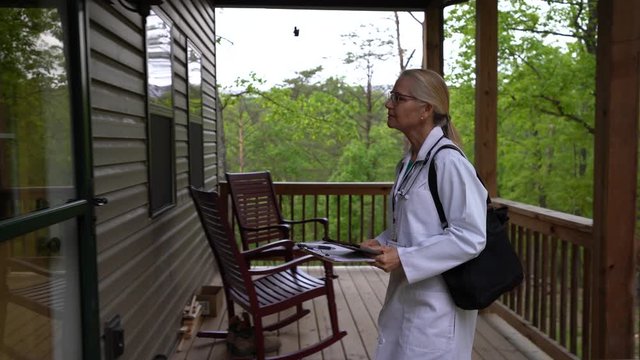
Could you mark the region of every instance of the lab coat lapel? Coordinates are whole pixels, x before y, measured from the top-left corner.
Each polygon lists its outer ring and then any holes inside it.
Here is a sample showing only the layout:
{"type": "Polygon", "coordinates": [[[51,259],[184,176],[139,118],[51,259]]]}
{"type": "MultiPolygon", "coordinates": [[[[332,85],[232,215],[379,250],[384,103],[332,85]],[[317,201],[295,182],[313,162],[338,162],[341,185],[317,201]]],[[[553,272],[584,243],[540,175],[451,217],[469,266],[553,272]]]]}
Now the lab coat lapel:
{"type": "MultiPolygon", "coordinates": [[[[444,134],[442,128],[436,125],[431,131],[423,143],[419,151],[417,158],[418,160],[427,161],[431,161],[431,159],[426,159],[427,154],[431,150],[431,154],[435,153],[436,149],[434,146],[441,138],[444,134]]],[[[428,178],[425,170],[421,172],[416,180],[416,187],[419,188],[423,186],[427,182],[428,178]]],[[[424,170],[428,169],[428,164],[424,164],[420,166],[424,170]]],[[[444,143],[441,140],[439,146],[444,143]]],[[[404,160],[405,162],[408,160],[404,160]]]]}

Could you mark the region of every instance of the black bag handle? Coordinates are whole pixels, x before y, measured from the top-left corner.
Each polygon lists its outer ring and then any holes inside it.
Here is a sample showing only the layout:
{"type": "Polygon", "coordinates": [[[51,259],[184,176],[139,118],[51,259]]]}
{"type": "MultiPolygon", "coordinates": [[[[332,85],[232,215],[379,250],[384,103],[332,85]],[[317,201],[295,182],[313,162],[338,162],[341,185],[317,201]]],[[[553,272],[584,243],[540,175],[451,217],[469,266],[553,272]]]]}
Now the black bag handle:
{"type": "MultiPolygon", "coordinates": [[[[438,148],[433,155],[429,168],[428,179],[429,188],[433,198],[443,230],[448,227],[448,222],[444,213],[443,207],[441,201],[439,197],[437,186],[437,176],[434,163],[435,157],[441,150],[446,149],[451,149],[455,150],[461,154],[462,156],[466,158],[465,154],[456,146],[452,144],[445,144],[438,148]]],[[[486,188],[483,181],[480,177],[476,171],[476,175],[484,187],[486,188]]],[[[487,204],[490,204],[491,202],[489,195],[487,195],[487,204]]]]}

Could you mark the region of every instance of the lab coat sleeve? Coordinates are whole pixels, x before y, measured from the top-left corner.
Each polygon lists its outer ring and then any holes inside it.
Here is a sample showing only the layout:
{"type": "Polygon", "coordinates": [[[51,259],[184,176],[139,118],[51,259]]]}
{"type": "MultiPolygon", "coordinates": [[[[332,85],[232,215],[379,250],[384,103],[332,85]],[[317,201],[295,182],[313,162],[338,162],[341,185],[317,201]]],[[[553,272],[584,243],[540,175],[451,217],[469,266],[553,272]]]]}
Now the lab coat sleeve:
{"type": "MultiPolygon", "coordinates": [[[[414,283],[440,274],[477,256],[484,248],[486,241],[486,205],[487,192],[477,177],[474,167],[463,157],[454,150],[446,150],[439,153],[434,161],[437,175],[438,192],[449,227],[422,246],[417,246],[397,248],[403,269],[409,283],[414,283]]],[[[438,216],[437,212],[433,213],[426,211],[425,216],[438,216]]]]}

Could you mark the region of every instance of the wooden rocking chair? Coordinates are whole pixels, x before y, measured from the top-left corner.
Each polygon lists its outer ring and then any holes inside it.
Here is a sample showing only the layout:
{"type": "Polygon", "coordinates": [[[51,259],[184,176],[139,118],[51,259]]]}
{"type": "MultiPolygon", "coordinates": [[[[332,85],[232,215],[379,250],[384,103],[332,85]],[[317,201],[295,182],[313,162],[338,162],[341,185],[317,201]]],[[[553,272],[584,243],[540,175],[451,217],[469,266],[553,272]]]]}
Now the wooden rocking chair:
{"type": "MultiPolygon", "coordinates": [[[[299,269],[298,265],[316,259],[311,256],[304,256],[274,267],[257,270],[250,270],[246,254],[257,255],[278,247],[285,249],[288,253],[287,258],[292,259],[294,243],[289,240],[282,240],[267,244],[261,247],[245,251],[239,249],[226,219],[226,215],[220,204],[219,195],[215,192],[205,192],[191,187],[190,191],[222,278],[229,320],[235,315],[234,304],[238,305],[250,314],[255,327],[256,357],[265,360],[264,341],[264,331],[272,331],[293,323],[310,312],[300,306],[303,302],[321,296],[326,296],[332,332],[330,336],[313,345],[298,350],[292,353],[269,357],[269,359],[299,359],[319,351],[333,344],[346,335],[346,331],[340,331],[338,325],[337,311],[334,297],[332,264],[323,261],[325,275],[322,280],[309,275],[299,269]],[[270,325],[263,325],[263,318],[295,306],[299,310],[294,314],[270,325]]],[[[200,331],[197,337],[226,338],[226,331],[200,331]]]]}
{"type": "MultiPolygon", "coordinates": [[[[284,239],[291,239],[290,229],[292,225],[316,222],[323,226],[324,234],[323,239],[328,239],[328,218],[313,218],[294,221],[283,218],[269,171],[238,173],[225,173],[232,200],[234,215],[238,225],[244,251],[260,245],[284,239]]],[[[283,257],[283,248],[278,247],[254,255],[259,259],[275,257],[283,257]]]]}

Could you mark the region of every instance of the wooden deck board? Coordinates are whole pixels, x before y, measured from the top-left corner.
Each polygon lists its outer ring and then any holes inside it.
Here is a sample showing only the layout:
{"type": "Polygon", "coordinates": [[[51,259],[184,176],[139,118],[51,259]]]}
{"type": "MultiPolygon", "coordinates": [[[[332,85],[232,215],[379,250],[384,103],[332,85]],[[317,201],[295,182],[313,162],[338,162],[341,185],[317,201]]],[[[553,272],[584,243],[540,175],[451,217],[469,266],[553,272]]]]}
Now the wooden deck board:
{"type": "MultiPolygon", "coordinates": [[[[323,338],[329,337],[331,327],[328,315],[328,311],[327,302],[325,297],[320,297],[313,300],[316,317],[320,336],[323,338]]],[[[342,341],[338,342],[321,351],[323,359],[345,359],[342,341]]]]}
{"type": "Polygon", "coordinates": [[[480,317],[476,327],[477,331],[477,336],[485,338],[491,345],[493,351],[497,350],[500,355],[505,359],[512,360],[527,360],[527,358],[511,343],[500,333],[487,322],[485,317],[480,317]]]}
{"type": "MultiPolygon", "coordinates": [[[[335,271],[339,276],[334,282],[340,329],[349,332],[346,337],[321,352],[305,358],[316,360],[340,360],[373,359],[377,342],[377,316],[382,306],[389,276],[379,269],[363,266],[361,267],[336,267],[335,271]]],[[[505,323],[495,319],[495,314],[487,313],[479,315],[474,345],[473,360],[528,359],[542,360],[551,359],[525,339],[515,336],[512,328],[505,327],[505,323]]],[[[288,325],[278,331],[282,346],[279,353],[285,353],[314,343],[327,336],[330,330],[326,299],[317,298],[303,305],[312,312],[297,323],[288,325]]],[[[183,351],[172,354],[169,360],[218,360],[231,359],[224,340],[195,338],[184,343],[183,351]]],[[[205,318],[201,325],[203,330],[226,329],[228,321],[224,306],[215,318],[205,318]]],[[[322,268],[312,267],[306,270],[316,276],[323,276],[322,268]]],[[[264,323],[271,323],[268,318],[264,323]]]]}
{"type": "Polygon", "coordinates": [[[381,305],[372,293],[371,289],[366,281],[365,276],[359,271],[349,269],[340,276],[345,277],[347,273],[351,278],[345,278],[341,282],[345,296],[349,299],[350,309],[356,320],[356,325],[361,340],[364,345],[367,354],[367,358],[373,358],[377,345],[377,317],[381,305]]]}
{"type": "MultiPolygon", "coordinates": [[[[313,301],[307,301],[304,305],[305,308],[311,310],[311,314],[299,320],[298,326],[300,339],[300,348],[306,347],[312,345],[320,340],[316,318],[316,314],[324,310],[315,309],[313,301]]],[[[317,353],[307,357],[307,359],[314,360],[322,360],[322,353],[317,353]]]]}
{"type": "Polygon", "coordinates": [[[347,359],[368,359],[372,357],[375,351],[375,345],[377,342],[377,328],[374,322],[372,321],[366,308],[368,304],[361,297],[355,284],[356,284],[349,271],[342,271],[338,279],[340,289],[344,297],[347,308],[353,320],[353,330],[347,330],[348,333],[354,335],[343,338],[348,348],[347,359]]]}

